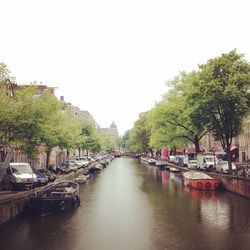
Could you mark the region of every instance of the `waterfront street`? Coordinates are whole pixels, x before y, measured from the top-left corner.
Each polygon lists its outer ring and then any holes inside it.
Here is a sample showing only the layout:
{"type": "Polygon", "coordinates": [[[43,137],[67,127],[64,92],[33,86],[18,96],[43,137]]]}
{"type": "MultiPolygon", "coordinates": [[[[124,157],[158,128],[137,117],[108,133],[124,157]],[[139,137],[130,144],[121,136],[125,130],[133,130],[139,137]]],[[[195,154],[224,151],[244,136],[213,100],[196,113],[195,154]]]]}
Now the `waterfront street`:
{"type": "Polygon", "coordinates": [[[214,192],[191,190],[184,188],[180,173],[171,173],[166,170],[159,170],[155,166],[143,165],[137,160],[123,157],[114,159],[107,168],[90,179],[80,187],[81,205],[77,210],[69,211],[52,216],[43,217],[23,216],[5,224],[0,227],[0,250],[34,250],[57,250],[61,249],[68,250],[104,250],[127,249],[131,250],[194,249],[247,249],[250,244],[250,200],[223,190],[214,192]]]}

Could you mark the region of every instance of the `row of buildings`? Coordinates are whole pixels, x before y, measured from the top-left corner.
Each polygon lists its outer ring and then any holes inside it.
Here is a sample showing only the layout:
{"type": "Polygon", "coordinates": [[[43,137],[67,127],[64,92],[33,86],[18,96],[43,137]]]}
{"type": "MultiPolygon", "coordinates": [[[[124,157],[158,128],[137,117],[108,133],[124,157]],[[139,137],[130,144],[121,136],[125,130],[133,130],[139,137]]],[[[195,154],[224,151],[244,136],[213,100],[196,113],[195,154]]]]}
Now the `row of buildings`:
{"type": "MultiPolygon", "coordinates": [[[[77,118],[83,117],[88,119],[92,121],[95,125],[98,131],[102,133],[110,136],[114,138],[119,138],[118,130],[116,125],[113,121],[109,128],[104,128],[100,127],[94,119],[90,112],[85,110],[81,110],[80,108],[75,106],[69,102],[65,101],[63,96],[60,96],[59,100],[62,104],[62,110],[71,110],[77,118]]],[[[68,158],[73,156],[79,153],[78,151],[74,150],[67,152],[66,150],[55,148],[52,152],[50,158],[50,164],[55,164],[65,162],[68,158]]],[[[38,156],[34,163],[38,168],[45,168],[47,159],[46,150],[46,145],[42,144],[37,147],[38,156]]],[[[14,154],[13,161],[18,162],[27,162],[28,160],[26,154],[19,148],[14,146],[12,149],[14,154]]],[[[20,88],[29,86],[31,85],[21,85],[13,84],[8,82],[6,85],[6,94],[9,96],[13,96],[15,92],[20,88]]],[[[44,91],[48,91],[55,96],[55,87],[49,87],[45,85],[40,84],[35,86],[37,87],[36,96],[43,95],[44,91]]],[[[6,154],[9,149],[0,144],[0,162],[3,162],[5,160],[6,154]]]]}
{"type": "MultiPolygon", "coordinates": [[[[233,138],[232,144],[231,151],[234,161],[239,162],[246,162],[250,160],[250,113],[246,118],[244,124],[241,134],[238,136],[233,138]]],[[[224,153],[220,142],[214,140],[212,135],[211,134],[207,134],[204,138],[202,142],[202,145],[205,150],[205,151],[217,153],[224,153]]]]}

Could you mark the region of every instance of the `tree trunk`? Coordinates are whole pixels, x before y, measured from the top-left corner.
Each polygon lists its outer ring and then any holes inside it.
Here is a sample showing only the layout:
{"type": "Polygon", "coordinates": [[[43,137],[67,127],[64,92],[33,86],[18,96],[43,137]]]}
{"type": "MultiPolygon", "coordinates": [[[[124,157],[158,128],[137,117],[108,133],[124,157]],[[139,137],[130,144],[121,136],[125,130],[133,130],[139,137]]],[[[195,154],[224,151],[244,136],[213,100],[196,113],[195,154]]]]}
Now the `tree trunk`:
{"type": "Polygon", "coordinates": [[[232,175],[232,156],[230,150],[230,146],[228,149],[227,147],[226,154],[227,152],[227,157],[229,169],[229,174],[232,175]]]}
{"type": "Polygon", "coordinates": [[[80,158],[81,154],[81,148],[79,146],[78,151],[78,155],[80,158]]]}
{"type": "Polygon", "coordinates": [[[67,150],[66,157],[67,162],[69,159],[70,152],[67,150]]]}
{"type": "Polygon", "coordinates": [[[51,153],[51,149],[49,149],[46,153],[46,166],[47,170],[49,166],[49,161],[51,153]]]}
{"type": "Polygon", "coordinates": [[[150,148],[149,147],[150,154],[153,159],[154,155],[154,154],[152,149],[150,148]]]}
{"type": "Polygon", "coordinates": [[[196,151],[196,155],[201,152],[200,150],[199,139],[197,135],[195,135],[194,142],[195,147],[196,151]]]}

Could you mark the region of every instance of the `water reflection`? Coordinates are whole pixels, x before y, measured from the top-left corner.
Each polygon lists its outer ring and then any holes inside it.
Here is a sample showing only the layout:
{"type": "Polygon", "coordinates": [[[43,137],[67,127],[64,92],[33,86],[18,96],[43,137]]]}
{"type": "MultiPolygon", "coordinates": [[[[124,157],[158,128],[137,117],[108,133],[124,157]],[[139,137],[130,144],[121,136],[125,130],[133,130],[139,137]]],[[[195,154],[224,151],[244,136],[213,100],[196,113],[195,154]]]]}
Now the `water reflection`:
{"type": "Polygon", "coordinates": [[[218,193],[217,191],[203,190],[194,189],[186,186],[185,185],[184,190],[187,193],[194,199],[206,201],[213,200],[211,201],[216,201],[218,198],[218,193]]]}

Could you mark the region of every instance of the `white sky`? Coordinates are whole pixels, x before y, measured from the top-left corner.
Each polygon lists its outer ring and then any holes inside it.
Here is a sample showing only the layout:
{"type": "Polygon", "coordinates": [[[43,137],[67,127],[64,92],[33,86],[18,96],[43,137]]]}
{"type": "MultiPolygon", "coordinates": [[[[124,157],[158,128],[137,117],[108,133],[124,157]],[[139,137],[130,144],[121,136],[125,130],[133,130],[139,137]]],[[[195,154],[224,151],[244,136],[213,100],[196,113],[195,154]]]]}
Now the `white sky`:
{"type": "Polygon", "coordinates": [[[98,124],[108,128],[114,119],[121,136],[126,130],[131,128],[139,113],[151,109],[167,90],[165,82],[177,75],[182,70],[190,71],[197,68],[197,64],[206,63],[208,59],[218,56],[236,48],[239,53],[243,53],[248,61],[250,57],[250,13],[250,0],[98,0],[0,0],[0,21],[1,27],[0,50],[0,61],[5,63],[17,79],[17,83],[28,83],[34,81],[59,88],[55,91],[57,96],[63,95],[68,102],[90,112],[98,124]]]}

